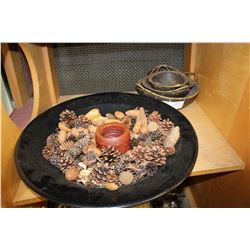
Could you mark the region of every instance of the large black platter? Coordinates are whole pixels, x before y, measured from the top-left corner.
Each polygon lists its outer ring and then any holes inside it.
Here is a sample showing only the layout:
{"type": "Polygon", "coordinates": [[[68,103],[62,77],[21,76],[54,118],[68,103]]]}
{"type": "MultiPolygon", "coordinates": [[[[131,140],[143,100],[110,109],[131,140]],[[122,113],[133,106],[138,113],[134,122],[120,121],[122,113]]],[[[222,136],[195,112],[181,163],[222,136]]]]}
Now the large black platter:
{"type": "Polygon", "coordinates": [[[164,103],[148,97],[134,94],[120,93],[103,93],[78,98],[70,100],[55,106],[44,112],[38,116],[25,128],[16,145],[15,158],[17,168],[20,175],[23,180],[29,187],[42,196],[52,201],[65,204],[76,207],[123,207],[135,205],[149,201],[158,197],[168,192],[184,181],[191,171],[195,163],[198,150],[198,143],[195,131],[189,121],[178,111],[164,103]],[[77,183],[68,182],[64,177],[62,173],[42,157],[42,149],[45,145],[47,136],[53,133],[58,124],[58,118],[60,113],[66,109],[74,110],[78,114],[85,113],[93,108],[100,108],[102,114],[119,110],[123,111],[135,108],[141,106],[150,111],[156,110],[161,113],[163,118],[170,118],[174,123],[180,127],[181,132],[181,136],[176,146],[176,154],[168,158],[167,165],[162,167],[154,176],[146,178],[142,181],[132,185],[124,186],[114,192],[104,189],[86,187],[77,183]]]}

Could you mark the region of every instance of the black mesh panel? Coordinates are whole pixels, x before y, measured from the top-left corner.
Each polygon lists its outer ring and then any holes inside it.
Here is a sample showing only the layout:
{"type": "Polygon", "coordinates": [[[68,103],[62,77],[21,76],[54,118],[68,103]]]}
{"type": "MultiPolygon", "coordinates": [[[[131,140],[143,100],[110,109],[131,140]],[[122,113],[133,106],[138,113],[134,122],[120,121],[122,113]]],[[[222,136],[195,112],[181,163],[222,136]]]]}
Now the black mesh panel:
{"type": "Polygon", "coordinates": [[[154,43],[118,43],[96,44],[86,44],[54,44],[53,54],[61,95],[69,95],[85,93],[91,93],[115,91],[134,91],[134,85],[140,78],[144,77],[148,70],[157,65],[162,64],[168,64],[183,71],[184,63],[184,44],[154,43]]]}

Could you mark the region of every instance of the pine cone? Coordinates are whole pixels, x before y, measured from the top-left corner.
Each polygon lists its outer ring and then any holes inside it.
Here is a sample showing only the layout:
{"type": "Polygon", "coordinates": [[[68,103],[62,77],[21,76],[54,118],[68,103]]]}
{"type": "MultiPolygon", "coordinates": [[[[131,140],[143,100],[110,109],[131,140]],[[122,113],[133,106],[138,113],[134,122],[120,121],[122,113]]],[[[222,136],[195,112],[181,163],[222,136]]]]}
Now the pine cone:
{"type": "Polygon", "coordinates": [[[75,143],[73,147],[69,148],[68,152],[74,157],[78,157],[82,152],[82,151],[84,148],[84,146],[90,143],[91,139],[89,135],[86,135],[77,141],[75,143]]]}
{"type": "Polygon", "coordinates": [[[174,123],[168,119],[167,120],[165,119],[161,121],[160,124],[159,124],[162,131],[162,132],[166,134],[169,133],[170,130],[174,127],[174,123]]]}
{"type": "Polygon", "coordinates": [[[69,149],[74,147],[74,141],[72,140],[67,140],[60,145],[60,150],[64,151],[69,150],[69,149]]]}
{"type": "Polygon", "coordinates": [[[124,161],[120,161],[115,164],[114,165],[114,170],[117,175],[118,175],[123,171],[124,171],[126,167],[126,163],[124,161]]]}
{"type": "Polygon", "coordinates": [[[59,145],[59,143],[57,139],[58,139],[57,136],[57,135],[58,134],[54,133],[48,136],[46,141],[47,145],[55,145],[55,146],[59,145]]]}
{"type": "Polygon", "coordinates": [[[113,147],[107,147],[109,148],[104,148],[102,149],[102,153],[99,158],[100,158],[101,161],[105,163],[107,162],[108,163],[112,163],[117,162],[118,159],[121,154],[120,153],[120,152],[113,147]]]}
{"type": "Polygon", "coordinates": [[[68,153],[64,152],[57,152],[57,154],[52,155],[49,159],[50,163],[59,169],[64,172],[70,167],[74,165],[75,161],[74,160],[68,153]]]}
{"type": "Polygon", "coordinates": [[[149,132],[149,136],[153,142],[154,141],[160,139],[162,136],[162,134],[159,129],[158,130],[151,132],[149,132]]]}
{"type": "Polygon", "coordinates": [[[148,119],[149,121],[153,121],[157,123],[161,121],[162,120],[161,116],[158,111],[153,111],[150,115],[149,113],[148,119]]]}
{"type": "Polygon", "coordinates": [[[175,150],[176,151],[174,147],[167,147],[166,149],[165,147],[166,154],[167,156],[175,154],[175,150]]]}
{"type": "Polygon", "coordinates": [[[130,171],[132,173],[137,174],[140,170],[140,165],[138,163],[134,162],[129,162],[131,163],[126,164],[126,166],[124,170],[126,171],[130,171]]]}
{"type": "Polygon", "coordinates": [[[92,122],[83,115],[81,115],[79,116],[71,122],[70,123],[71,127],[72,127],[81,128],[79,127],[87,128],[91,123],[92,122]]]}
{"type": "Polygon", "coordinates": [[[66,151],[75,158],[77,158],[82,152],[82,147],[76,146],[74,146],[70,148],[66,151]]]}
{"type": "Polygon", "coordinates": [[[60,116],[60,121],[62,122],[66,122],[64,123],[69,124],[74,121],[77,117],[74,111],[71,111],[67,109],[65,111],[61,112],[59,116],[60,116]]]}
{"type": "Polygon", "coordinates": [[[139,172],[135,175],[135,180],[137,181],[141,180],[146,177],[149,176],[153,176],[156,172],[158,170],[158,166],[155,164],[150,162],[148,163],[144,166],[141,167],[139,172]]]}
{"type": "Polygon", "coordinates": [[[132,150],[130,150],[125,153],[126,154],[121,155],[120,159],[118,160],[124,162],[126,164],[132,162],[134,162],[136,159],[134,155],[132,154],[132,150]]]}
{"type": "Polygon", "coordinates": [[[159,165],[164,165],[166,162],[166,154],[164,148],[161,146],[153,144],[149,145],[139,145],[133,149],[132,153],[133,153],[135,157],[136,157],[142,162],[143,162],[147,161],[155,164],[161,166],[159,165]]]}
{"type": "Polygon", "coordinates": [[[47,160],[52,156],[55,151],[55,150],[54,146],[49,144],[50,145],[47,145],[43,148],[42,153],[44,158],[47,160]]]}
{"type": "Polygon", "coordinates": [[[102,164],[104,165],[94,167],[91,174],[93,179],[92,180],[98,184],[105,184],[105,182],[117,182],[118,180],[118,176],[116,175],[114,170],[112,166],[111,167],[107,164],[109,163],[102,164]]]}

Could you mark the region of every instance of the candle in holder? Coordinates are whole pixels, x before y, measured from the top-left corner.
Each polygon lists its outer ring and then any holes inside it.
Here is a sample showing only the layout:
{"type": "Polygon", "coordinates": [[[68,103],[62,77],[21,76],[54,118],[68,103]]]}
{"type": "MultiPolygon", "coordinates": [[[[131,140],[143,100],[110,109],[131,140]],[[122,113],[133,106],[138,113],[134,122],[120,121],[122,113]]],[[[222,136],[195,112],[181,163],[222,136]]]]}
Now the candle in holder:
{"type": "Polygon", "coordinates": [[[130,131],[128,127],[125,124],[117,122],[111,122],[113,123],[109,123],[98,126],[95,134],[96,140],[96,146],[100,148],[104,148],[113,147],[122,153],[124,153],[130,149],[130,131]]]}

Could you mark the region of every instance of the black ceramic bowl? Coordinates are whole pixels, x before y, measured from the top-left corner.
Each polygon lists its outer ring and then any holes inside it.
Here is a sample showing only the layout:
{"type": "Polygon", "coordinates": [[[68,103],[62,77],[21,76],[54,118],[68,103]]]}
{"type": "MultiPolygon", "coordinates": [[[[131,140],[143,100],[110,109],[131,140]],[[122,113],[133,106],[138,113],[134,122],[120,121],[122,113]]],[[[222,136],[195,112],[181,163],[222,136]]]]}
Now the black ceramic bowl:
{"type": "Polygon", "coordinates": [[[57,105],[44,112],[38,116],[25,128],[16,145],[15,158],[17,168],[20,175],[23,180],[29,187],[42,196],[52,201],[65,204],[76,207],[123,207],[135,205],[149,201],[158,197],[168,192],[184,181],[191,171],[195,163],[198,150],[198,143],[195,131],[189,121],[179,112],[173,108],[159,101],[147,97],[134,94],[118,93],[102,93],[73,99],[57,105]],[[67,181],[61,172],[44,159],[42,155],[42,150],[46,143],[46,139],[49,134],[53,133],[58,124],[58,118],[60,113],[66,109],[74,110],[78,115],[86,112],[93,108],[100,108],[102,114],[111,113],[117,110],[123,111],[135,108],[141,106],[150,111],[157,110],[161,113],[163,118],[170,118],[174,123],[180,127],[181,136],[176,146],[176,154],[168,158],[166,166],[162,166],[154,176],[146,178],[142,181],[131,185],[121,187],[119,190],[113,192],[105,189],[87,187],[77,183],[67,181]]]}

